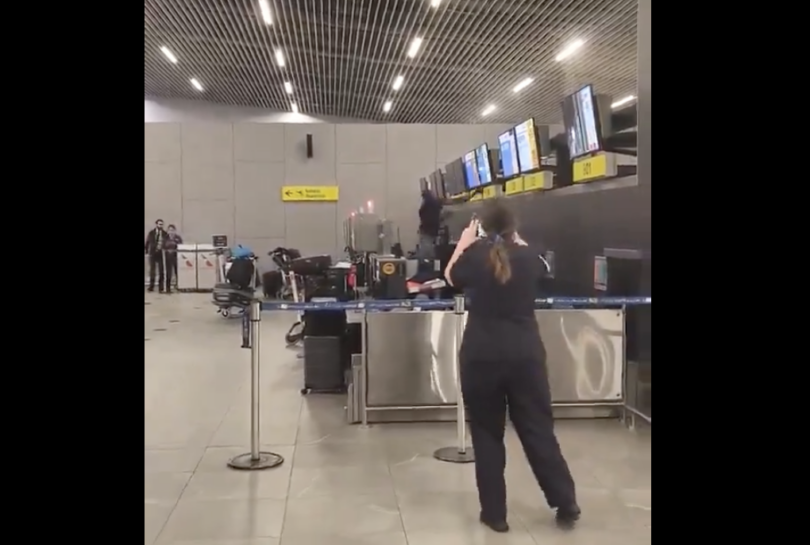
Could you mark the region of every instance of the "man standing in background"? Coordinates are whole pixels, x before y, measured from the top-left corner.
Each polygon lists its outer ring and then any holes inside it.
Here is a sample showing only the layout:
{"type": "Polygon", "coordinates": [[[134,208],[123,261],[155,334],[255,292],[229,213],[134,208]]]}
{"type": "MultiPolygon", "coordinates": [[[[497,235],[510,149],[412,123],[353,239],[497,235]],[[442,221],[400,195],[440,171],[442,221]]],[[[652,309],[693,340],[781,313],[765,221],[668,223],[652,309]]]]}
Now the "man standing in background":
{"type": "Polygon", "coordinates": [[[441,201],[428,189],[422,190],[422,201],[419,211],[419,245],[417,249],[417,257],[421,260],[435,260],[435,245],[441,225],[441,219],[443,206],[441,201]]]}
{"type": "Polygon", "coordinates": [[[164,223],[162,219],[158,219],[155,223],[155,228],[148,233],[145,244],[145,253],[149,259],[149,284],[148,291],[153,293],[155,284],[156,268],[158,275],[158,285],[160,293],[164,291],[164,265],[163,246],[167,236],[166,232],[163,228],[164,223]]]}
{"type": "Polygon", "coordinates": [[[167,229],[167,232],[163,247],[165,254],[165,270],[166,284],[165,286],[167,294],[171,292],[172,284],[172,278],[177,278],[178,257],[177,252],[178,245],[182,244],[183,240],[176,231],[176,225],[170,224],[167,229]]]}

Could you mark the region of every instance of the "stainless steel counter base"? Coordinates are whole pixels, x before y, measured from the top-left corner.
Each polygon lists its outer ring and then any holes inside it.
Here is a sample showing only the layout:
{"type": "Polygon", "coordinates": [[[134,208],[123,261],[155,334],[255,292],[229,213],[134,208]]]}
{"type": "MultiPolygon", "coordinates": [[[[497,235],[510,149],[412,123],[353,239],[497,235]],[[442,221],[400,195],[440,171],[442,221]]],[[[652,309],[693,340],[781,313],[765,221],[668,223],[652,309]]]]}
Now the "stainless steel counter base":
{"type": "MultiPolygon", "coordinates": [[[[363,354],[353,356],[347,411],[350,422],[367,422],[455,421],[457,356],[459,340],[455,334],[455,313],[446,311],[407,312],[371,312],[365,314],[363,354]]],[[[563,418],[601,418],[617,416],[624,402],[624,317],[622,311],[598,309],[594,310],[537,310],[536,315],[539,329],[547,350],[547,362],[556,416],[563,418]]]]}

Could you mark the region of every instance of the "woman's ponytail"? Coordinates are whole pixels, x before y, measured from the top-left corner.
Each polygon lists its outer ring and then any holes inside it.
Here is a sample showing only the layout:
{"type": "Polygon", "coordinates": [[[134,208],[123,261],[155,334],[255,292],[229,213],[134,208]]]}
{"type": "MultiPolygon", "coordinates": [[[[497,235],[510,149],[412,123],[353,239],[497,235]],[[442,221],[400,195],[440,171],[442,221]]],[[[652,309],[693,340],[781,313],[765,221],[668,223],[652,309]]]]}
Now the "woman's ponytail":
{"type": "Polygon", "coordinates": [[[508,251],[505,243],[503,239],[499,237],[492,245],[489,254],[489,261],[492,266],[496,280],[501,284],[505,284],[510,279],[512,274],[508,251]]]}

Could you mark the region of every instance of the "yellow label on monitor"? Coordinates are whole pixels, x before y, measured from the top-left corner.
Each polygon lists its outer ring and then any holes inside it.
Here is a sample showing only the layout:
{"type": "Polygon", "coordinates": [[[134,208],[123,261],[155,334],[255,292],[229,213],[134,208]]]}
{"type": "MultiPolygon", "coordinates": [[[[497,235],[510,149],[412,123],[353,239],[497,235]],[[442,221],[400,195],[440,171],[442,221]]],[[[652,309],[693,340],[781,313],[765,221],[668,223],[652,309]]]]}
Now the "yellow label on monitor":
{"type": "Polygon", "coordinates": [[[524,177],[521,176],[507,181],[505,182],[504,191],[505,195],[512,195],[520,193],[524,191],[524,177]]]}
{"type": "Polygon", "coordinates": [[[497,197],[497,193],[496,188],[495,186],[488,186],[484,188],[483,189],[483,199],[491,199],[497,197]]]}
{"type": "Polygon", "coordinates": [[[338,186],[283,186],[281,192],[282,202],[337,202],[339,198],[339,190],[338,186]]]}
{"type": "Polygon", "coordinates": [[[573,182],[580,183],[601,179],[607,177],[607,158],[604,152],[596,155],[574,160],[573,165],[573,182]]]}
{"type": "Polygon", "coordinates": [[[481,193],[476,193],[476,194],[470,197],[469,202],[475,202],[483,200],[483,194],[481,193]]]}
{"type": "Polygon", "coordinates": [[[524,191],[529,191],[540,190],[544,189],[544,177],[542,172],[535,172],[537,173],[528,174],[524,176],[524,191]]]}

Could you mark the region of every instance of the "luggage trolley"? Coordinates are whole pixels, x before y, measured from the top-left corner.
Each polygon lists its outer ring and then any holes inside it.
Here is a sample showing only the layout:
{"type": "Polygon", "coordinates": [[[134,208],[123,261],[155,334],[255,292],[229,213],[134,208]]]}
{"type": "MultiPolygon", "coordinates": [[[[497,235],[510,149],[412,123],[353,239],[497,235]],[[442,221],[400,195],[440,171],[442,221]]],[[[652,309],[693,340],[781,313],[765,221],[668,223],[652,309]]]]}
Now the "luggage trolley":
{"type": "Polygon", "coordinates": [[[250,286],[246,288],[236,286],[227,281],[228,275],[233,262],[226,250],[219,250],[217,258],[217,270],[218,282],[213,289],[213,303],[217,308],[217,312],[224,318],[230,317],[234,309],[238,310],[240,315],[244,313],[254,298],[257,285],[257,256],[251,254],[249,258],[253,269],[251,277],[250,286]]]}

